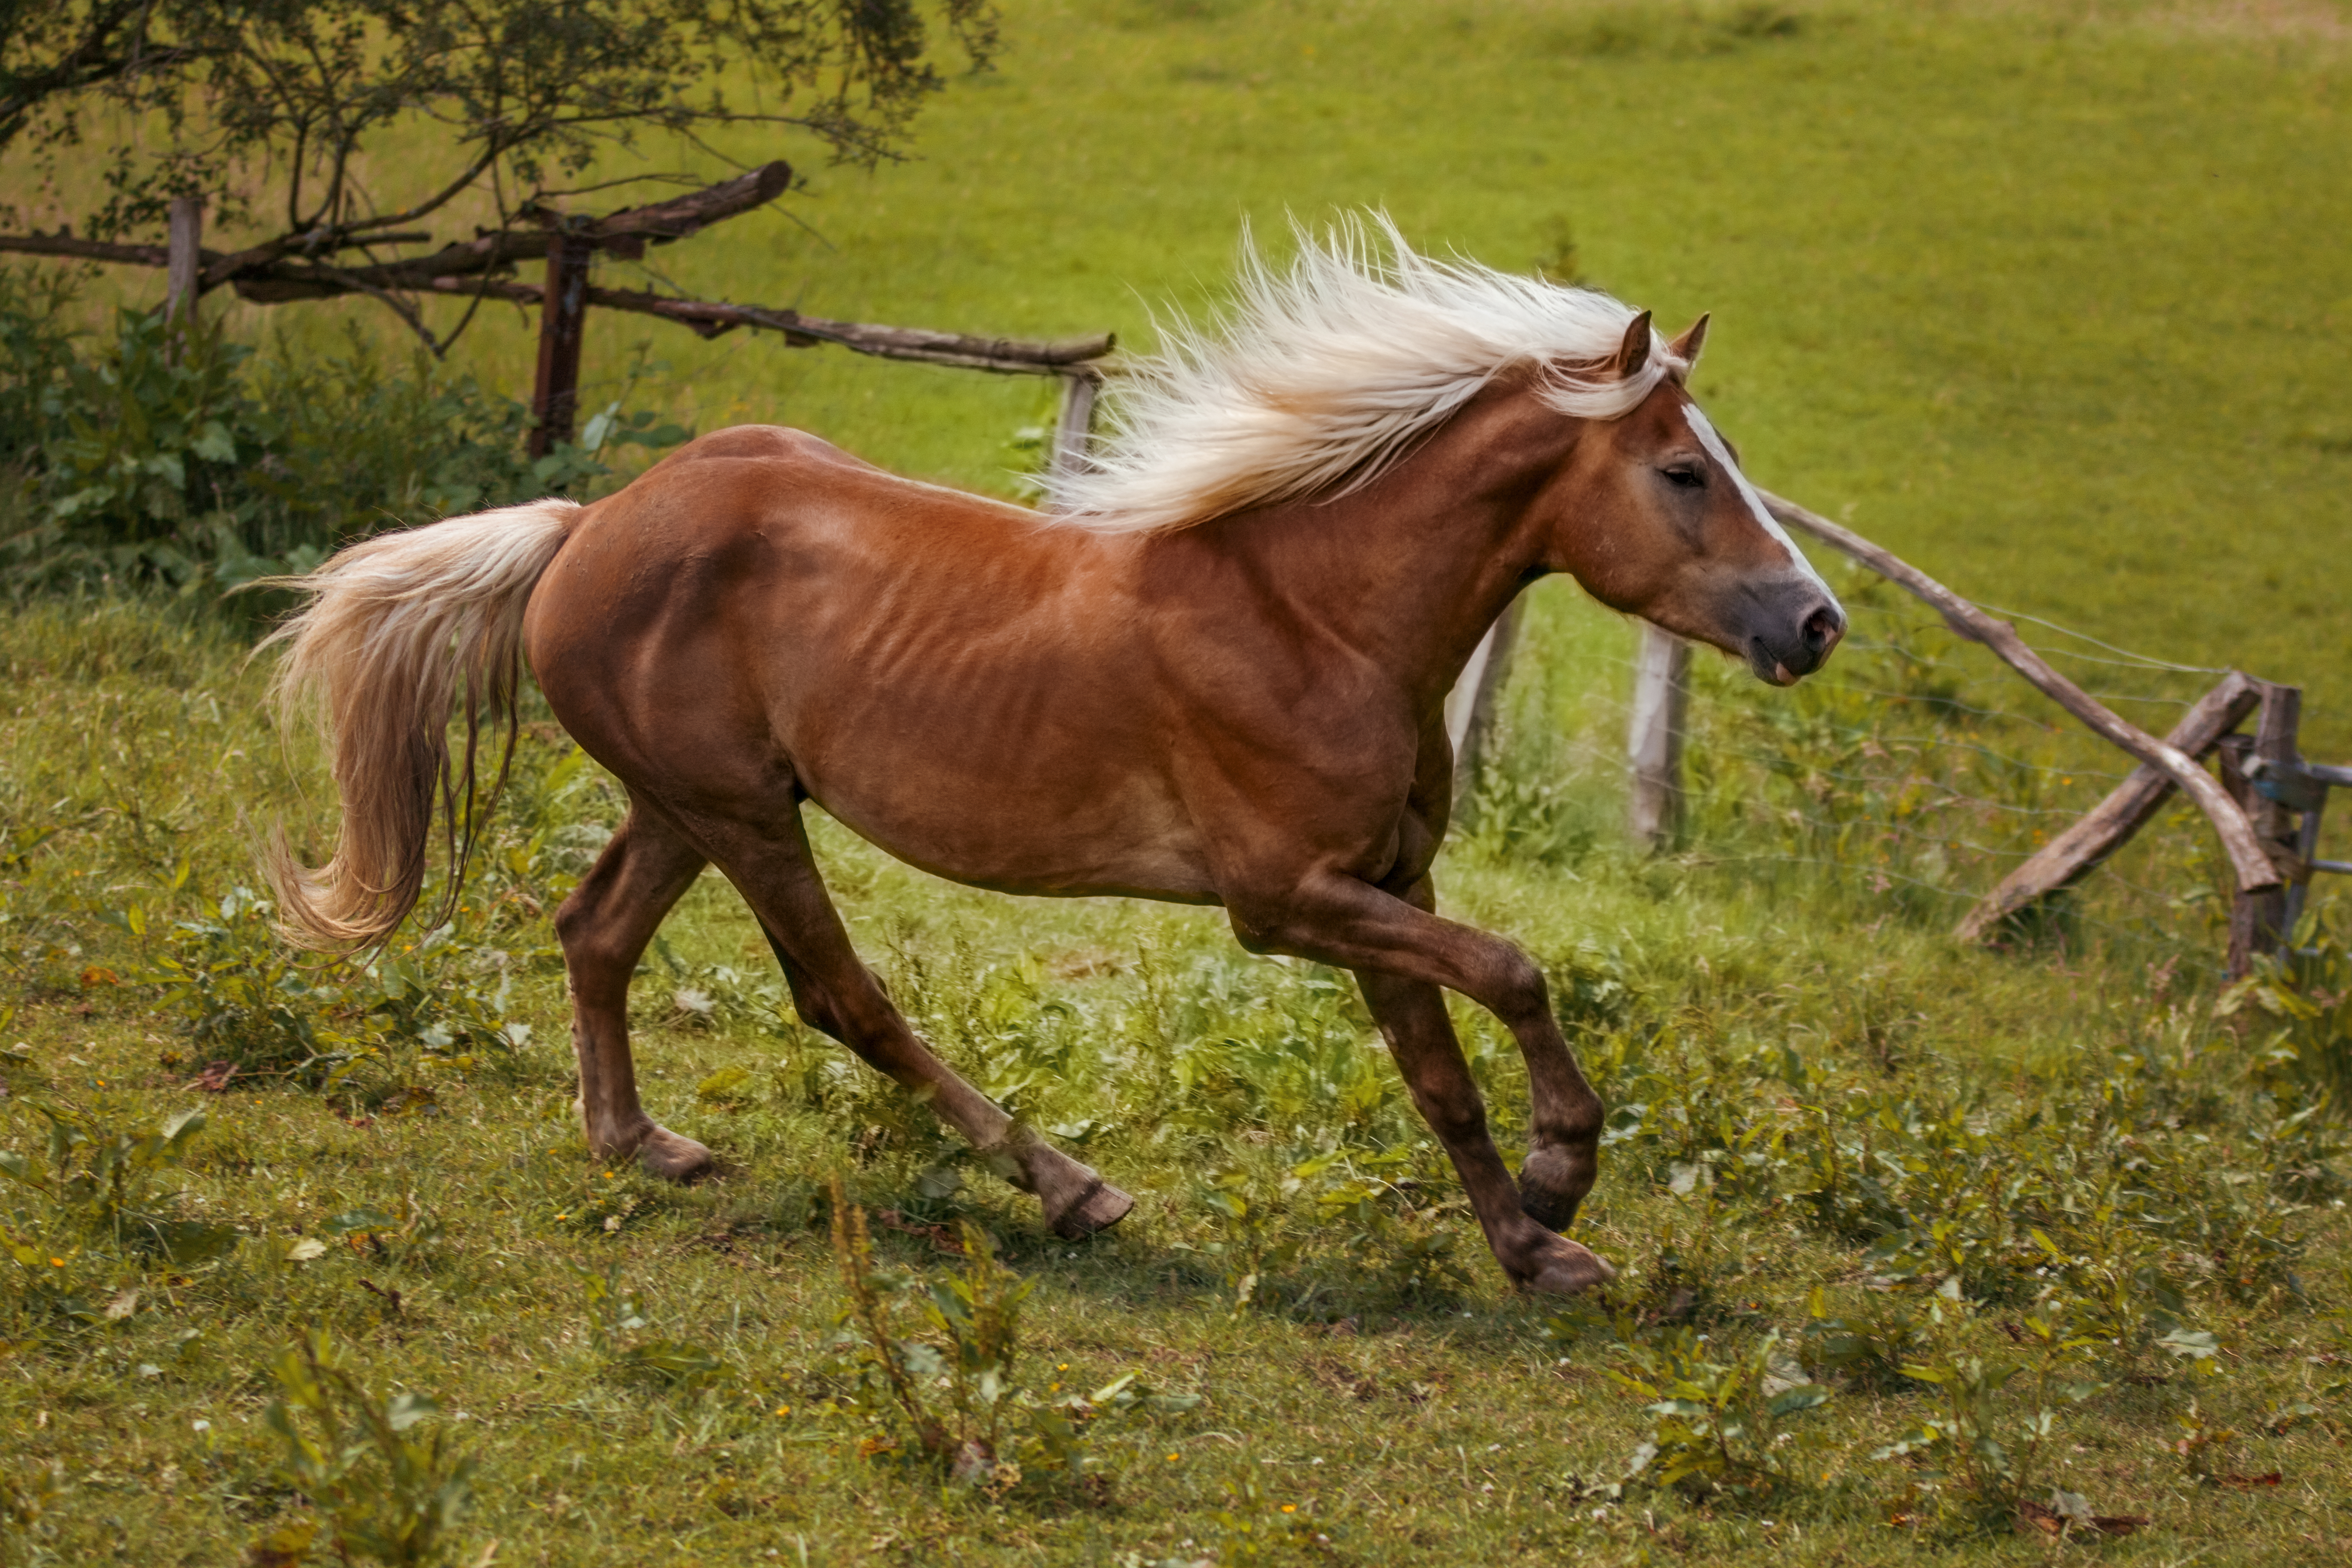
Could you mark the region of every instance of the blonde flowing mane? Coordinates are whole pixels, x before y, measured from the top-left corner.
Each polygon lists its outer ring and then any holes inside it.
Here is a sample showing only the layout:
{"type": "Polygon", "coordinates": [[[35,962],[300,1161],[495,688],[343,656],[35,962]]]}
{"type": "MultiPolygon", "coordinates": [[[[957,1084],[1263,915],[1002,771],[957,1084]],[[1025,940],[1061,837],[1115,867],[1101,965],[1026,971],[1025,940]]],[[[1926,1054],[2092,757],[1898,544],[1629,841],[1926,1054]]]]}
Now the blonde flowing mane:
{"type": "Polygon", "coordinates": [[[1414,252],[1384,213],[1348,218],[1319,235],[1294,225],[1298,253],[1286,272],[1272,269],[1244,230],[1235,305],[1206,330],[1181,318],[1161,324],[1162,351],[1129,367],[1111,385],[1112,431],[1087,468],[1054,481],[1048,502],[1059,524],[1112,532],[1179,529],[1245,508],[1348,492],[1372,481],[1506,370],[1534,366],[1549,405],[1572,417],[1612,419],[1631,411],[1666,376],[1686,369],[1656,336],[1642,371],[1621,380],[1607,371],[1635,311],[1603,293],[1505,273],[1465,259],[1439,261],[1414,252]]]}

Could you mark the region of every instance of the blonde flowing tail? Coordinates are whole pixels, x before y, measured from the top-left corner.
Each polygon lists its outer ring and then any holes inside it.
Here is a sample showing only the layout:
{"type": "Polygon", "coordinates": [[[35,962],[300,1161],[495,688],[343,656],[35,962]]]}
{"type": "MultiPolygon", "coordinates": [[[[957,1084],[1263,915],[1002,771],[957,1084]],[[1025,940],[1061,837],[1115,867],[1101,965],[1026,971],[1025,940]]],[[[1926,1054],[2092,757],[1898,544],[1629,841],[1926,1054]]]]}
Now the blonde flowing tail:
{"type": "Polygon", "coordinates": [[[299,863],[278,826],[261,853],[263,873],[276,891],[282,935],[299,945],[328,950],[370,945],[384,940],[416,905],[423,888],[437,804],[448,873],[446,900],[454,905],[467,859],[500,788],[514,743],[524,610],[539,580],[563,543],[579,503],[551,498],[372,538],[340,552],[313,573],[274,584],[310,596],[310,603],[261,645],[287,647],[272,689],[284,724],[315,710],[329,746],[342,811],[341,838],[330,861],[315,870],[299,863]],[[486,722],[507,726],[505,752],[486,795],[477,800],[477,745],[486,722]],[[463,685],[466,731],[462,762],[453,769],[447,730],[463,685]]]}

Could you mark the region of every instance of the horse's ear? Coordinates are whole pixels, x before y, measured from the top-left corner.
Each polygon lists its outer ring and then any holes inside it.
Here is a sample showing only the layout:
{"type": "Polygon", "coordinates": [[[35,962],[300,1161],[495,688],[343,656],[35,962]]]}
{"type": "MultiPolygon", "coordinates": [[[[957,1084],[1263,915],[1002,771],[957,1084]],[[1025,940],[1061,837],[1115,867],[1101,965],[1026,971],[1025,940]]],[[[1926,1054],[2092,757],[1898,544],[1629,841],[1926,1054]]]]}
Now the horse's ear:
{"type": "Polygon", "coordinates": [[[1612,374],[1619,379],[1628,379],[1637,374],[1646,363],[1650,353],[1653,334],[1652,313],[1646,310],[1638,313],[1629,324],[1612,363],[1612,374]]]}
{"type": "Polygon", "coordinates": [[[1683,361],[1689,366],[1695,367],[1702,352],[1710,320],[1710,313],[1702,313],[1685,332],[1672,341],[1668,346],[1670,354],[1683,361]]]}

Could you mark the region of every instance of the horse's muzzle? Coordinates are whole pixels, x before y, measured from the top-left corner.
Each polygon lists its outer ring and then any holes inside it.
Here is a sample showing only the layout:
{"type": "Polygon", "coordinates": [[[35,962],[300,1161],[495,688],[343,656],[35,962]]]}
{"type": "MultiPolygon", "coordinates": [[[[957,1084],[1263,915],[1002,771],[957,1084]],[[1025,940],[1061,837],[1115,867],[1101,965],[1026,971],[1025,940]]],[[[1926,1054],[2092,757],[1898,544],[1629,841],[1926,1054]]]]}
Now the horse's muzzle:
{"type": "Polygon", "coordinates": [[[1777,686],[1788,686],[1820,668],[1843,637],[1848,623],[1841,607],[1821,590],[1808,583],[1800,595],[1774,595],[1775,599],[1795,598],[1796,603],[1775,606],[1760,618],[1769,624],[1748,636],[1745,652],[1753,671],[1759,679],[1777,686]]]}

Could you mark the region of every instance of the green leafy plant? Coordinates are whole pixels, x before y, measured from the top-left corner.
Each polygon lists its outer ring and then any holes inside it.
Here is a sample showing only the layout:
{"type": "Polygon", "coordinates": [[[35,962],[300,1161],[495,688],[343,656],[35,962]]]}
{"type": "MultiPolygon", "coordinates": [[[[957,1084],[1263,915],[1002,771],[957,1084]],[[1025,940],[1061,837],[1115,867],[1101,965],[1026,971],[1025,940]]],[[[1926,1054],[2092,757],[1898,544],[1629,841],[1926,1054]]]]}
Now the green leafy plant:
{"type": "Polygon", "coordinates": [[[925,1285],[908,1274],[876,1267],[865,1212],[848,1202],[837,1179],[832,1185],[834,1245],[846,1299],[838,1320],[837,1347],[846,1352],[852,1405],[884,1420],[892,1433],[867,1438],[860,1450],[872,1457],[898,1454],[943,1474],[953,1484],[1003,1495],[1033,1477],[1080,1483],[1097,1463],[1093,1427],[1104,1415],[1186,1411],[1200,1404],[1197,1396],[1158,1394],[1131,1372],[1086,1395],[1025,1387],[1016,1376],[1020,1309],[1034,1286],[1001,1263],[986,1233],[967,1221],[960,1227],[964,1264],[961,1271],[925,1285]],[[903,1327],[909,1305],[920,1329],[903,1327]]]}
{"type": "Polygon", "coordinates": [[[1949,1520],[2000,1527],[2018,1517],[2036,1479],[2040,1462],[2064,1408],[2084,1403],[2106,1386],[2095,1379],[2075,1376],[2095,1339],[2072,1331],[2063,1310],[2025,1315],[2021,1328],[2032,1359],[1948,1353],[1902,1367],[1905,1375],[1934,1388],[1940,1406],[1898,1439],[1873,1452],[1873,1459],[1901,1461],[1912,1468],[1912,1488],[1896,1511],[1910,1514],[1924,1497],[1949,1520]],[[2022,1374],[2031,1386],[2014,1412],[2003,1395],[2022,1374]]]}
{"type": "MultiPolygon", "coordinates": [[[[173,921],[151,946],[150,980],[160,987],[156,1005],[178,1021],[197,1054],[227,1061],[247,1073],[279,1073],[332,1069],[365,1048],[363,1041],[332,1026],[328,1015],[342,999],[341,990],[325,980],[330,971],[298,955],[276,938],[269,902],[243,887],[234,887],[216,900],[201,900],[195,918],[173,921]]],[[[147,941],[152,924],[143,908],[133,905],[100,916],[137,940],[147,941]]],[[[184,861],[172,887],[175,893],[188,885],[188,868],[184,861]]]]}
{"type": "Polygon", "coordinates": [[[2264,1064],[2275,1074],[2298,1079],[2326,1091],[2336,1108],[2352,1104],[2352,949],[2336,929],[2333,903],[2315,908],[2286,953],[2254,955],[2252,973],[2220,998],[2214,1010],[2219,1018],[2264,1016],[2273,1026],[2265,1049],[2264,1064]]]}
{"type": "Polygon", "coordinates": [[[283,1445],[277,1477],[304,1496],[323,1517],[330,1538],[346,1559],[356,1553],[394,1568],[417,1568],[445,1561],[454,1547],[452,1534],[470,1507],[477,1461],[454,1451],[447,1427],[437,1424],[417,1430],[439,1411],[430,1396],[411,1391],[384,1397],[343,1366],[341,1352],[324,1330],[313,1329],[275,1358],[267,1369],[281,1393],[266,1413],[266,1422],[283,1445]]]}
{"type": "Polygon", "coordinates": [[[1804,1378],[1773,1331],[1724,1362],[1713,1361],[1709,1338],[1685,1325],[1651,1336],[1641,1335],[1629,1320],[1621,1320],[1619,1332],[1624,1370],[1608,1369],[1612,1379],[1644,1400],[1654,1430],[1628,1458],[1625,1477],[1703,1493],[1760,1494],[1789,1485],[1792,1475],[1775,1451],[1790,1433],[1783,1428],[1789,1418],[1828,1403],[1832,1391],[1804,1378]]]}
{"type": "MultiPolygon", "coordinates": [[[[404,369],[390,365],[355,328],[342,354],[303,355],[281,344],[270,359],[225,336],[218,320],[167,323],[160,312],[118,311],[112,332],[86,351],[40,319],[70,298],[69,287],[0,281],[0,410],[21,414],[26,445],[0,460],[26,465],[36,505],[29,525],[0,543],[0,582],[16,595],[74,584],[149,583],[210,599],[272,576],[308,571],[341,544],[373,531],[561,490],[591,497],[615,480],[609,460],[625,446],[658,449],[688,436],[646,409],[624,413],[617,403],[592,418],[582,438],[533,461],[523,454],[528,411],[418,353],[404,369]]],[[[264,616],[283,601],[267,595],[227,602],[238,616],[264,616]]]]}
{"type": "Polygon", "coordinates": [[[184,1268],[221,1257],[235,1247],[240,1237],[235,1227],[183,1218],[175,1213],[180,1195],[158,1189],[158,1177],[182,1163],[188,1143],[205,1124],[202,1110],[188,1110],[147,1131],[134,1132],[101,1126],[85,1115],[37,1101],[32,1107],[47,1121],[44,1164],[16,1151],[0,1151],[0,1171],[29,1202],[12,1205],[0,1239],[16,1268],[20,1306],[34,1317],[94,1323],[125,1316],[135,1308],[139,1289],[116,1290],[121,1271],[107,1265],[163,1261],[184,1268]]]}

